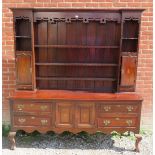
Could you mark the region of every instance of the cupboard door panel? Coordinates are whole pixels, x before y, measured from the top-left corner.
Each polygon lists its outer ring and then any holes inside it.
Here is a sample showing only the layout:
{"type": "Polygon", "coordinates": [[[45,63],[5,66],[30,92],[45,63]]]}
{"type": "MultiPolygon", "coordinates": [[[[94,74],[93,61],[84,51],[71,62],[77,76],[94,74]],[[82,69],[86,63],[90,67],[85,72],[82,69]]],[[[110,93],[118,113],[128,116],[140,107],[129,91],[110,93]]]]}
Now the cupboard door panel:
{"type": "Polygon", "coordinates": [[[94,103],[79,103],[78,105],[77,103],[76,111],[77,127],[80,128],[93,128],[95,124],[95,107],[94,103]]]}
{"type": "Polygon", "coordinates": [[[32,85],[32,67],[31,60],[31,56],[32,55],[23,53],[21,54],[17,54],[16,57],[16,71],[17,81],[17,85],[32,85]]]}
{"type": "Polygon", "coordinates": [[[122,63],[121,78],[121,86],[134,86],[136,78],[136,59],[138,58],[134,57],[123,56],[122,59],[122,63]]]}
{"type": "Polygon", "coordinates": [[[68,127],[70,128],[74,126],[74,107],[73,105],[75,104],[69,103],[64,102],[62,103],[56,103],[56,127],[68,127]]]}

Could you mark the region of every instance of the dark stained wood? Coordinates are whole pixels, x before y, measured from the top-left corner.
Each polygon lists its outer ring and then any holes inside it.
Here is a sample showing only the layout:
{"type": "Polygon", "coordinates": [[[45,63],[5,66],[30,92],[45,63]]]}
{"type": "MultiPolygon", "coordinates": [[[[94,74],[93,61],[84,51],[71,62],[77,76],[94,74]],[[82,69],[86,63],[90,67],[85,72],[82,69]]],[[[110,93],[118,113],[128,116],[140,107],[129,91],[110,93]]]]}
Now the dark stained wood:
{"type": "Polygon", "coordinates": [[[37,65],[48,65],[46,66],[50,65],[63,66],[70,66],[68,65],[75,66],[117,66],[117,64],[113,64],[107,63],[108,64],[104,63],[106,64],[100,63],[34,63],[37,65]]]}
{"type": "Polygon", "coordinates": [[[92,80],[90,81],[95,80],[108,81],[115,81],[115,79],[113,78],[76,78],[62,77],[63,78],[59,77],[54,78],[56,77],[36,77],[37,80],[53,80],[51,79],[56,80],[92,80]]]}
{"type": "Polygon", "coordinates": [[[35,47],[44,48],[119,48],[119,46],[93,46],[89,45],[91,46],[87,45],[89,46],[85,45],[86,46],[82,45],[34,45],[35,47]]]}

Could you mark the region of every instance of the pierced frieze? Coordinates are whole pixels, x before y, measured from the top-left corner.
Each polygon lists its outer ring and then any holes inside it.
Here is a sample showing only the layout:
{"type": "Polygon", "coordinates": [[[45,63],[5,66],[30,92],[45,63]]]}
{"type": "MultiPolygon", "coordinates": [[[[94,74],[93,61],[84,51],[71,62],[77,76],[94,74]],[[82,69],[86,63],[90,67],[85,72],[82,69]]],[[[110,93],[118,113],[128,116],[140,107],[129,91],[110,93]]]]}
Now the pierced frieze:
{"type": "Polygon", "coordinates": [[[24,16],[19,16],[17,17],[14,18],[15,22],[17,22],[15,21],[20,19],[21,20],[29,20],[27,21],[31,22],[31,19],[28,17],[24,16]]]}
{"type": "Polygon", "coordinates": [[[134,17],[127,17],[129,18],[124,18],[123,23],[125,23],[125,21],[137,21],[139,24],[140,20],[141,19],[134,17]]]}
{"type": "Polygon", "coordinates": [[[19,20],[17,19],[29,20],[31,22],[33,19],[32,11],[30,10],[16,10],[14,13],[14,21],[19,20]]]}
{"type": "Polygon", "coordinates": [[[113,21],[119,23],[120,23],[120,20],[116,18],[50,18],[46,17],[40,18],[42,17],[36,17],[34,21],[34,22],[39,21],[47,21],[51,23],[54,23],[62,21],[68,23],[70,23],[74,21],[82,21],[84,23],[88,23],[92,21],[98,21],[100,23],[104,24],[109,21],[113,21]]]}

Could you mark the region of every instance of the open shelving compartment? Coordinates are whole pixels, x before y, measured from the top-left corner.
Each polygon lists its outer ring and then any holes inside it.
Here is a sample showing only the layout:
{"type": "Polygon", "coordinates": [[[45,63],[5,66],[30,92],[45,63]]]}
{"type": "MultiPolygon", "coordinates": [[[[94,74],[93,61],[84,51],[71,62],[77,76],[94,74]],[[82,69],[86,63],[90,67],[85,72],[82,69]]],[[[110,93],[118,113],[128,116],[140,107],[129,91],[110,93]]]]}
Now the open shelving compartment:
{"type": "Polygon", "coordinates": [[[30,51],[32,50],[31,33],[31,24],[29,20],[27,19],[17,19],[15,23],[15,34],[16,46],[16,50],[19,51],[30,51]]]}
{"type": "Polygon", "coordinates": [[[134,19],[128,19],[123,21],[122,35],[121,40],[121,72],[120,87],[120,91],[134,91],[135,89],[136,78],[137,66],[138,47],[139,33],[139,21],[134,19]]]}
{"type": "Polygon", "coordinates": [[[102,24],[97,21],[92,21],[88,23],[84,23],[80,21],[72,21],[71,23],[67,23],[60,21],[54,23],[50,23],[46,21],[37,21],[35,24],[35,49],[36,71],[37,89],[57,89],[78,90],[109,92],[115,92],[117,84],[117,74],[119,58],[119,52],[120,33],[121,29],[120,25],[116,22],[112,21],[102,24]],[[41,35],[44,37],[37,37],[41,35]]]}
{"type": "Polygon", "coordinates": [[[16,79],[17,77],[16,84],[18,89],[21,90],[23,89],[32,90],[33,86],[32,85],[32,38],[31,27],[31,23],[29,19],[16,19],[15,24],[15,41],[16,43],[15,50],[16,66],[16,79]]]}
{"type": "Polygon", "coordinates": [[[125,20],[123,24],[123,28],[122,43],[122,47],[121,51],[124,52],[135,52],[135,54],[138,50],[138,39],[139,33],[138,35],[139,31],[139,24],[137,20],[125,20]]]}

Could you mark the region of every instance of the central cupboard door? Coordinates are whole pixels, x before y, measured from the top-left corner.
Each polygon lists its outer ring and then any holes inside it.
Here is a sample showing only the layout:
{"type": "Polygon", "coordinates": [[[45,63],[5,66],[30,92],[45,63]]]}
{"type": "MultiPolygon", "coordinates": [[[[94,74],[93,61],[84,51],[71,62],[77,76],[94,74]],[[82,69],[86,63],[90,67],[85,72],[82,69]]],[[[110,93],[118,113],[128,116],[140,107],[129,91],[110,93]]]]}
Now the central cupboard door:
{"type": "Polygon", "coordinates": [[[57,103],[56,104],[56,127],[73,128],[93,128],[95,125],[95,105],[94,103],[80,102],[81,103],[75,102],[59,102],[57,103]]]}
{"type": "Polygon", "coordinates": [[[85,102],[81,103],[78,103],[76,107],[76,127],[79,128],[94,128],[95,124],[95,105],[94,103],[90,103],[85,102]]]}
{"type": "Polygon", "coordinates": [[[74,110],[75,112],[74,107],[74,103],[64,102],[62,102],[58,103],[60,102],[56,103],[56,127],[72,128],[74,127],[74,121],[75,119],[74,120],[75,115],[74,110]]]}

